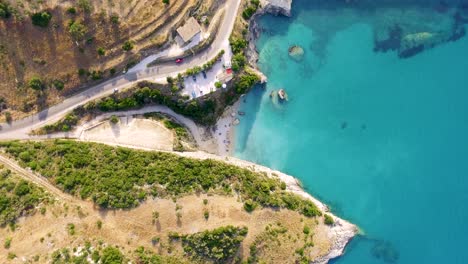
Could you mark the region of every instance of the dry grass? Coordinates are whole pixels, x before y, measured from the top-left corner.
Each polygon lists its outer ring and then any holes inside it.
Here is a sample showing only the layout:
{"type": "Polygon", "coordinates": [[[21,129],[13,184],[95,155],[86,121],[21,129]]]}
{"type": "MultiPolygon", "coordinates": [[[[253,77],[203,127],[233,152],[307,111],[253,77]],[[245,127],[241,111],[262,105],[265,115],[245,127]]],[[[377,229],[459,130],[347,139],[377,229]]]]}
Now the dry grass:
{"type": "Polygon", "coordinates": [[[8,252],[14,252],[18,257],[10,263],[22,263],[22,258],[30,259],[34,256],[39,255],[41,260],[45,260],[55,250],[66,247],[71,248],[83,245],[84,241],[92,241],[96,243],[100,241],[119,246],[125,253],[132,252],[139,246],[153,249],[157,253],[165,255],[182,255],[182,250],[179,242],[169,242],[167,235],[171,231],[183,234],[193,233],[226,225],[247,226],[249,230],[248,234],[241,246],[240,255],[245,260],[250,254],[249,245],[265,232],[267,226],[278,226],[278,222],[288,231],[279,237],[280,243],[268,243],[268,247],[261,250],[258,256],[269,263],[293,263],[298,256],[293,252],[304,244],[304,237],[303,228],[304,224],[310,225],[314,235],[309,235],[316,245],[312,248],[321,255],[328,250],[330,243],[326,238],[325,231],[327,227],[322,224],[317,225],[315,219],[308,219],[295,212],[284,210],[277,211],[269,209],[256,210],[251,215],[243,210],[243,205],[235,197],[195,195],[180,198],[175,202],[171,200],[163,199],[151,200],[132,210],[101,211],[93,207],[91,203],[78,200],[65,202],[59,201],[48,207],[45,215],[37,213],[33,216],[22,218],[16,231],[12,232],[7,228],[0,229],[0,238],[12,237],[11,249],[0,248],[1,263],[8,263],[6,259],[8,252]],[[76,231],[76,235],[70,235],[67,231],[68,223],[74,223],[76,231]],[[154,236],[162,239],[154,246],[151,241],[154,236]],[[180,207],[181,216],[179,220],[176,215],[176,205],[180,207]],[[159,212],[159,218],[154,222],[152,216],[155,211],[159,212]],[[207,209],[209,213],[209,220],[205,219],[203,213],[207,209]],[[100,230],[96,224],[100,219],[103,224],[100,230]],[[203,204],[203,199],[208,199],[208,204],[203,204]]]}
{"type": "MultiPolygon", "coordinates": [[[[5,98],[8,109],[2,110],[11,112],[15,118],[35,112],[59,101],[83,87],[92,83],[90,79],[78,76],[78,69],[104,71],[103,78],[111,77],[110,69],[115,69],[117,74],[122,71],[127,64],[138,61],[146,52],[158,50],[169,41],[175,25],[184,20],[191,10],[198,6],[198,0],[171,0],[167,7],[159,0],[108,0],[90,1],[93,7],[91,13],[86,13],[76,6],[76,1],[45,0],[40,5],[38,1],[23,1],[3,0],[10,2],[19,14],[9,19],[0,19],[0,98],[5,98]],[[29,13],[46,10],[52,14],[52,19],[47,28],[32,26],[29,13]],[[68,31],[68,24],[70,20],[82,21],[87,28],[87,32],[84,38],[78,41],[72,38],[68,31]],[[27,87],[27,82],[34,76],[40,76],[47,85],[46,92],[37,92],[27,87]],[[122,51],[122,44],[129,40],[134,42],[134,49],[129,52],[122,51]],[[54,80],[64,81],[64,90],[59,91],[52,86],[54,80]],[[67,13],[67,9],[73,6],[78,10],[75,15],[67,13]],[[105,56],[98,55],[97,48],[105,48],[105,56]],[[113,23],[111,17],[118,17],[118,23],[113,23]]],[[[210,14],[223,0],[204,1],[198,14],[210,14]]],[[[4,118],[3,113],[0,120],[4,118]]]]}

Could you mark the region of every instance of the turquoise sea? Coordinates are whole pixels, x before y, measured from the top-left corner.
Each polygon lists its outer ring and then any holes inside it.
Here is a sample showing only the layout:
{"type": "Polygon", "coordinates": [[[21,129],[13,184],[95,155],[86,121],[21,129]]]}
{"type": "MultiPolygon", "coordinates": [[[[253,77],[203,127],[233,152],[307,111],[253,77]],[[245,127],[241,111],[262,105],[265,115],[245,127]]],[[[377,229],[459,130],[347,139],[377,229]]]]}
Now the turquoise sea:
{"type": "MultiPolygon", "coordinates": [[[[380,253],[398,256],[394,263],[468,263],[468,136],[468,37],[440,45],[408,59],[400,59],[395,52],[377,53],[373,51],[373,26],[370,20],[349,19],[348,23],[337,24],[330,22],[330,28],[314,27],[310,21],[317,12],[308,9],[307,0],[294,2],[294,14],[292,18],[265,16],[259,22],[264,31],[257,43],[260,55],[259,66],[269,79],[266,89],[256,88],[244,97],[240,111],[246,112],[236,130],[236,156],[283,171],[300,179],[307,191],[328,204],[337,215],[358,225],[366,233],[350,242],[344,256],[333,262],[341,264],[359,264],[392,262],[376,256],[375,245],[382,245],[380,253]],[[291,99],[285,105],[274,105],[269,97],[270,91],[285,87],[291,99]],[[305,59],[299,63],[288,57],[288,47],[294,43],[305,48],[305,59]]],[[[340,18],[338,13],[335,17],[322,16],[323,24],[340,18]]]]}

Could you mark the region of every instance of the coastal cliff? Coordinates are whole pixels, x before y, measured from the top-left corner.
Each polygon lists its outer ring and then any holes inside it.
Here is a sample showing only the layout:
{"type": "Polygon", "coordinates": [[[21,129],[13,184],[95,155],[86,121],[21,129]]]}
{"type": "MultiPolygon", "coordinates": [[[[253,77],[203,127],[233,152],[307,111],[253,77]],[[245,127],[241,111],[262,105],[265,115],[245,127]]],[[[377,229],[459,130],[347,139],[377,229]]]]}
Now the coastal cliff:
{"type": "Polygon", "coordinates": [[[269,13],[274,15],[278,15],[291,16],[291,10],[292,0],[262,0],[261,3],[262,8],[260,8],[259,13],[269,13]]]}

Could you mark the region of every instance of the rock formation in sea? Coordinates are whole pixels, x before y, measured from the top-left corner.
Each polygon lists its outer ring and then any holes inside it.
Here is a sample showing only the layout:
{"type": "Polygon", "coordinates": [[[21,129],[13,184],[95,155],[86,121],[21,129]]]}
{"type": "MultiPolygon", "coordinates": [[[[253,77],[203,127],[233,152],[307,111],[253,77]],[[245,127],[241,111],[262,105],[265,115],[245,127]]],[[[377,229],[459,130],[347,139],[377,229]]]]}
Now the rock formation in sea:
{"type": "Polygon", "coordinates": [[[427,7],[413,7],[403,12],[392,11],[380,12],[380,17],[375,26],[374,50],[377,52],[396,51],[400,58],[407,58],[415,55],[428,49],[446,42],[458,40],[466,34],[465,26],[468,22],[468,7],[461,4],[449,4],[445,2],[427,3],[427,7]]]}
{"type": "Polygon", "coordinates": [[[302,47],[297,45],[294,45],[290,47],[288,51],[290,57],[296,61],[302,61],[302,60],[304,56],[304,49],[302,47]]]}

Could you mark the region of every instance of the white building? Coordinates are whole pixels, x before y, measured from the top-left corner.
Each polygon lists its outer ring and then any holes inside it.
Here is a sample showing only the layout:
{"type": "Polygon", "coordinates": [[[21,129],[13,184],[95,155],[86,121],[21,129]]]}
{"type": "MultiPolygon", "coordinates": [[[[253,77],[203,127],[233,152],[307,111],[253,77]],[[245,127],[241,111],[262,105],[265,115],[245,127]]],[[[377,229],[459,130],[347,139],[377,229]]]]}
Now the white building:
{"type": "Polygon", "coordinates": [[[185,44],[189,42],[193,39],[201,34],[201,27],[195,18],[191,17],[190,17],[185,24],[177,29],[178,34],[185,44]]]}

